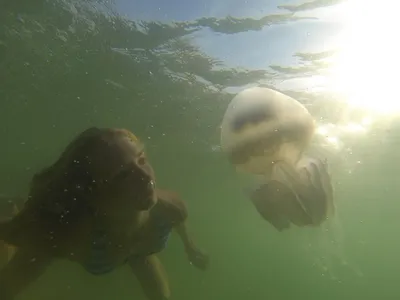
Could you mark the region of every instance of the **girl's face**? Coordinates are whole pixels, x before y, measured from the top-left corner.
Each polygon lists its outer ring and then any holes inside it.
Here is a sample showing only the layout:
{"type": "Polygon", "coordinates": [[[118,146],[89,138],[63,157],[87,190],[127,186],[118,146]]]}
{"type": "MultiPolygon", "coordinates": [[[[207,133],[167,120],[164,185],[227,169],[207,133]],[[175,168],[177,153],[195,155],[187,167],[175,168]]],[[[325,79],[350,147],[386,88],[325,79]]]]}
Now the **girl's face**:
{"type": "Polygon", "coordinates": [[[133,211],[141,211],[148,210],[155,205],[157,199],[155,191],[155,177],[154,172],[145,155],[143,147],[137,139],[132,135],[117,135],[110,143],[110,147],[104,150],[109,152],[101,154],[98,160],[96,160],[94,173],[104,180],[98,192],[99,196],[95,201],[95,205],[100,207],[103,211],[110,213],[129,213],[133,211]]]}

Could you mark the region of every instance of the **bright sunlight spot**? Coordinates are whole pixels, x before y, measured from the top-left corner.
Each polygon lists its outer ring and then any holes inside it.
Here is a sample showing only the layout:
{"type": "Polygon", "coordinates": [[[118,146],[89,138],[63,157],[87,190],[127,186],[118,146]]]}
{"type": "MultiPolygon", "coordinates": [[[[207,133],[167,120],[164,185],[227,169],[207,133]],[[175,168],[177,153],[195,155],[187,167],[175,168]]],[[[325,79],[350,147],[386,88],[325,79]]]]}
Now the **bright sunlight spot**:
{"type": "Polygon", "coordinates": [[[400,53],[400,42],[398,38],[398,28],[400,28],[400,18],[398,14],[400,2],[393,0],[376,1],[372,0],[351,0],[341,5],[343,10],[343,22],[345,22],[346,28],[342,35],[338,38],[339,51],[333,58],[328,80],[332,90],[340,93],[347,101],[349,105],[369,110],[373,113],[386,114],[398,114],[400,110],[400,104],[398,90],[398,73],[400,69],[399,57],[400,53]]]}

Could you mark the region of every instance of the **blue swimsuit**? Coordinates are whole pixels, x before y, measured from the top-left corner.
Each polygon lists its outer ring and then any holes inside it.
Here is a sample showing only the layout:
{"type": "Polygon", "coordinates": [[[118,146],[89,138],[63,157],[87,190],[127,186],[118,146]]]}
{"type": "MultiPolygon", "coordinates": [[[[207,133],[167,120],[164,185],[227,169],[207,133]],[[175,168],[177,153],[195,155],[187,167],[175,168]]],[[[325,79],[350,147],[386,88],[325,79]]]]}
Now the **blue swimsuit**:
{"type": "Polygon", "coordinates": [[[94,275],[99,275],[108,273],[112,271],[115,267],[114,262],[111,261],[109,256],[106,250],[108,241],[105,232],[100,230],[92,231],[91,238],[92,242],[91,243],[91,248],[90,255],[87,261],[85,262],[84,267],[88,272],[94,275]]]}
{"type": "MultiPolygon", "coordinates": [[[[84,267],[88,272],[94,275],[102,275],[111,272],[116,267],[107,252],[107,246],[108,242],[105,231],[101,230],[94,230],[91,235],[92,242],[91,243],[91,252],[87,261],[85,262],[84,267]]],[[[149,250],[142,254],[137,256],[147,256],[161,251],[166,247],[173,225],[165,217],[160,214],[159,210],[155,207],[152,212],[150,222],[152,223],[149,225],[155,227],[156,236],[149,250]]]]}

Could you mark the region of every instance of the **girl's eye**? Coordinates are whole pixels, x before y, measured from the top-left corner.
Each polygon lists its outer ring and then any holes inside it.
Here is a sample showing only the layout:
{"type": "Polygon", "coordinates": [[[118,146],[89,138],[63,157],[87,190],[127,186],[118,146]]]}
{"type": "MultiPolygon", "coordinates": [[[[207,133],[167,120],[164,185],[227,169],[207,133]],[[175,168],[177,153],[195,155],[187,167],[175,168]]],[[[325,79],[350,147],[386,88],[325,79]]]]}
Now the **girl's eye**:
{"type": "Polygon", "coordinates": [[[144,165],[146,162],[146,158],[143,156],[139,157],[137,164],[138,163],[140,165],[144,165]]]}
{"type": "Polygon", "coordinates": [[[133,172],[131,169],[126,169],[124,170],[123,170],[119,173],[112,179],[116,180],[122,180],[130,176],[133,172]]]}

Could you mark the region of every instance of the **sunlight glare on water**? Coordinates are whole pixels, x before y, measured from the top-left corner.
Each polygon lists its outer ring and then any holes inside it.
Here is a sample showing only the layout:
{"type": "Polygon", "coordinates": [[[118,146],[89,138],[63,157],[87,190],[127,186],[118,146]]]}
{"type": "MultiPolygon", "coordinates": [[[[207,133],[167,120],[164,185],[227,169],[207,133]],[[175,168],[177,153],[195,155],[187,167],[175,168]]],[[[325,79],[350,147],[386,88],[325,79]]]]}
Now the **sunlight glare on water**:
{"type": "Polygon", "coordinates": [[[340,93],[350,106],[368,110],[373,115],[388,115],[398,114],[400,110],[400,103],[397,96],[397,78],[396,74],[400,68],[399,59],[399,54],[400,47],[395,38],[397,29],[400,24],[396,9],[389,2],[395,5],[395,1],[382,1],[377,5],[376,1],[368,0],[353,0],[342,5],[342,15],[345,29],[337,39],[339,50],[332,59],[332,63],[329,73],[329,80],[332,90],[340,93]]]}
{"type": "Polygon", "coordinates": [[[388,123],[400,114],[400,103],[397,91],[397,73],[400,68],[399,54],[400,50],[400,45],[396,40],[396,29],[400,24],[395,7],[396,2],[388,0],[378,2],[370,0],[353,0],[344,2],[335,8],[335,17],[343,26],[341,33],[327,40],[327,44],[334,44],[335,53],[324,61],[328,67],[323,73],[322,78],[317,76],[311,78],[312,91],[323,91],[334,94],[343,102],[345,109],[340,122],[333,124],[319,123],[316,131],[317,135],[324,137],[326,146],[336,152],[342,150],[342,138],[347,137],[360,137],[368,133],[376,124],[388,123]],[[359,116],[355,119],[352,112],[359,116]]]}

